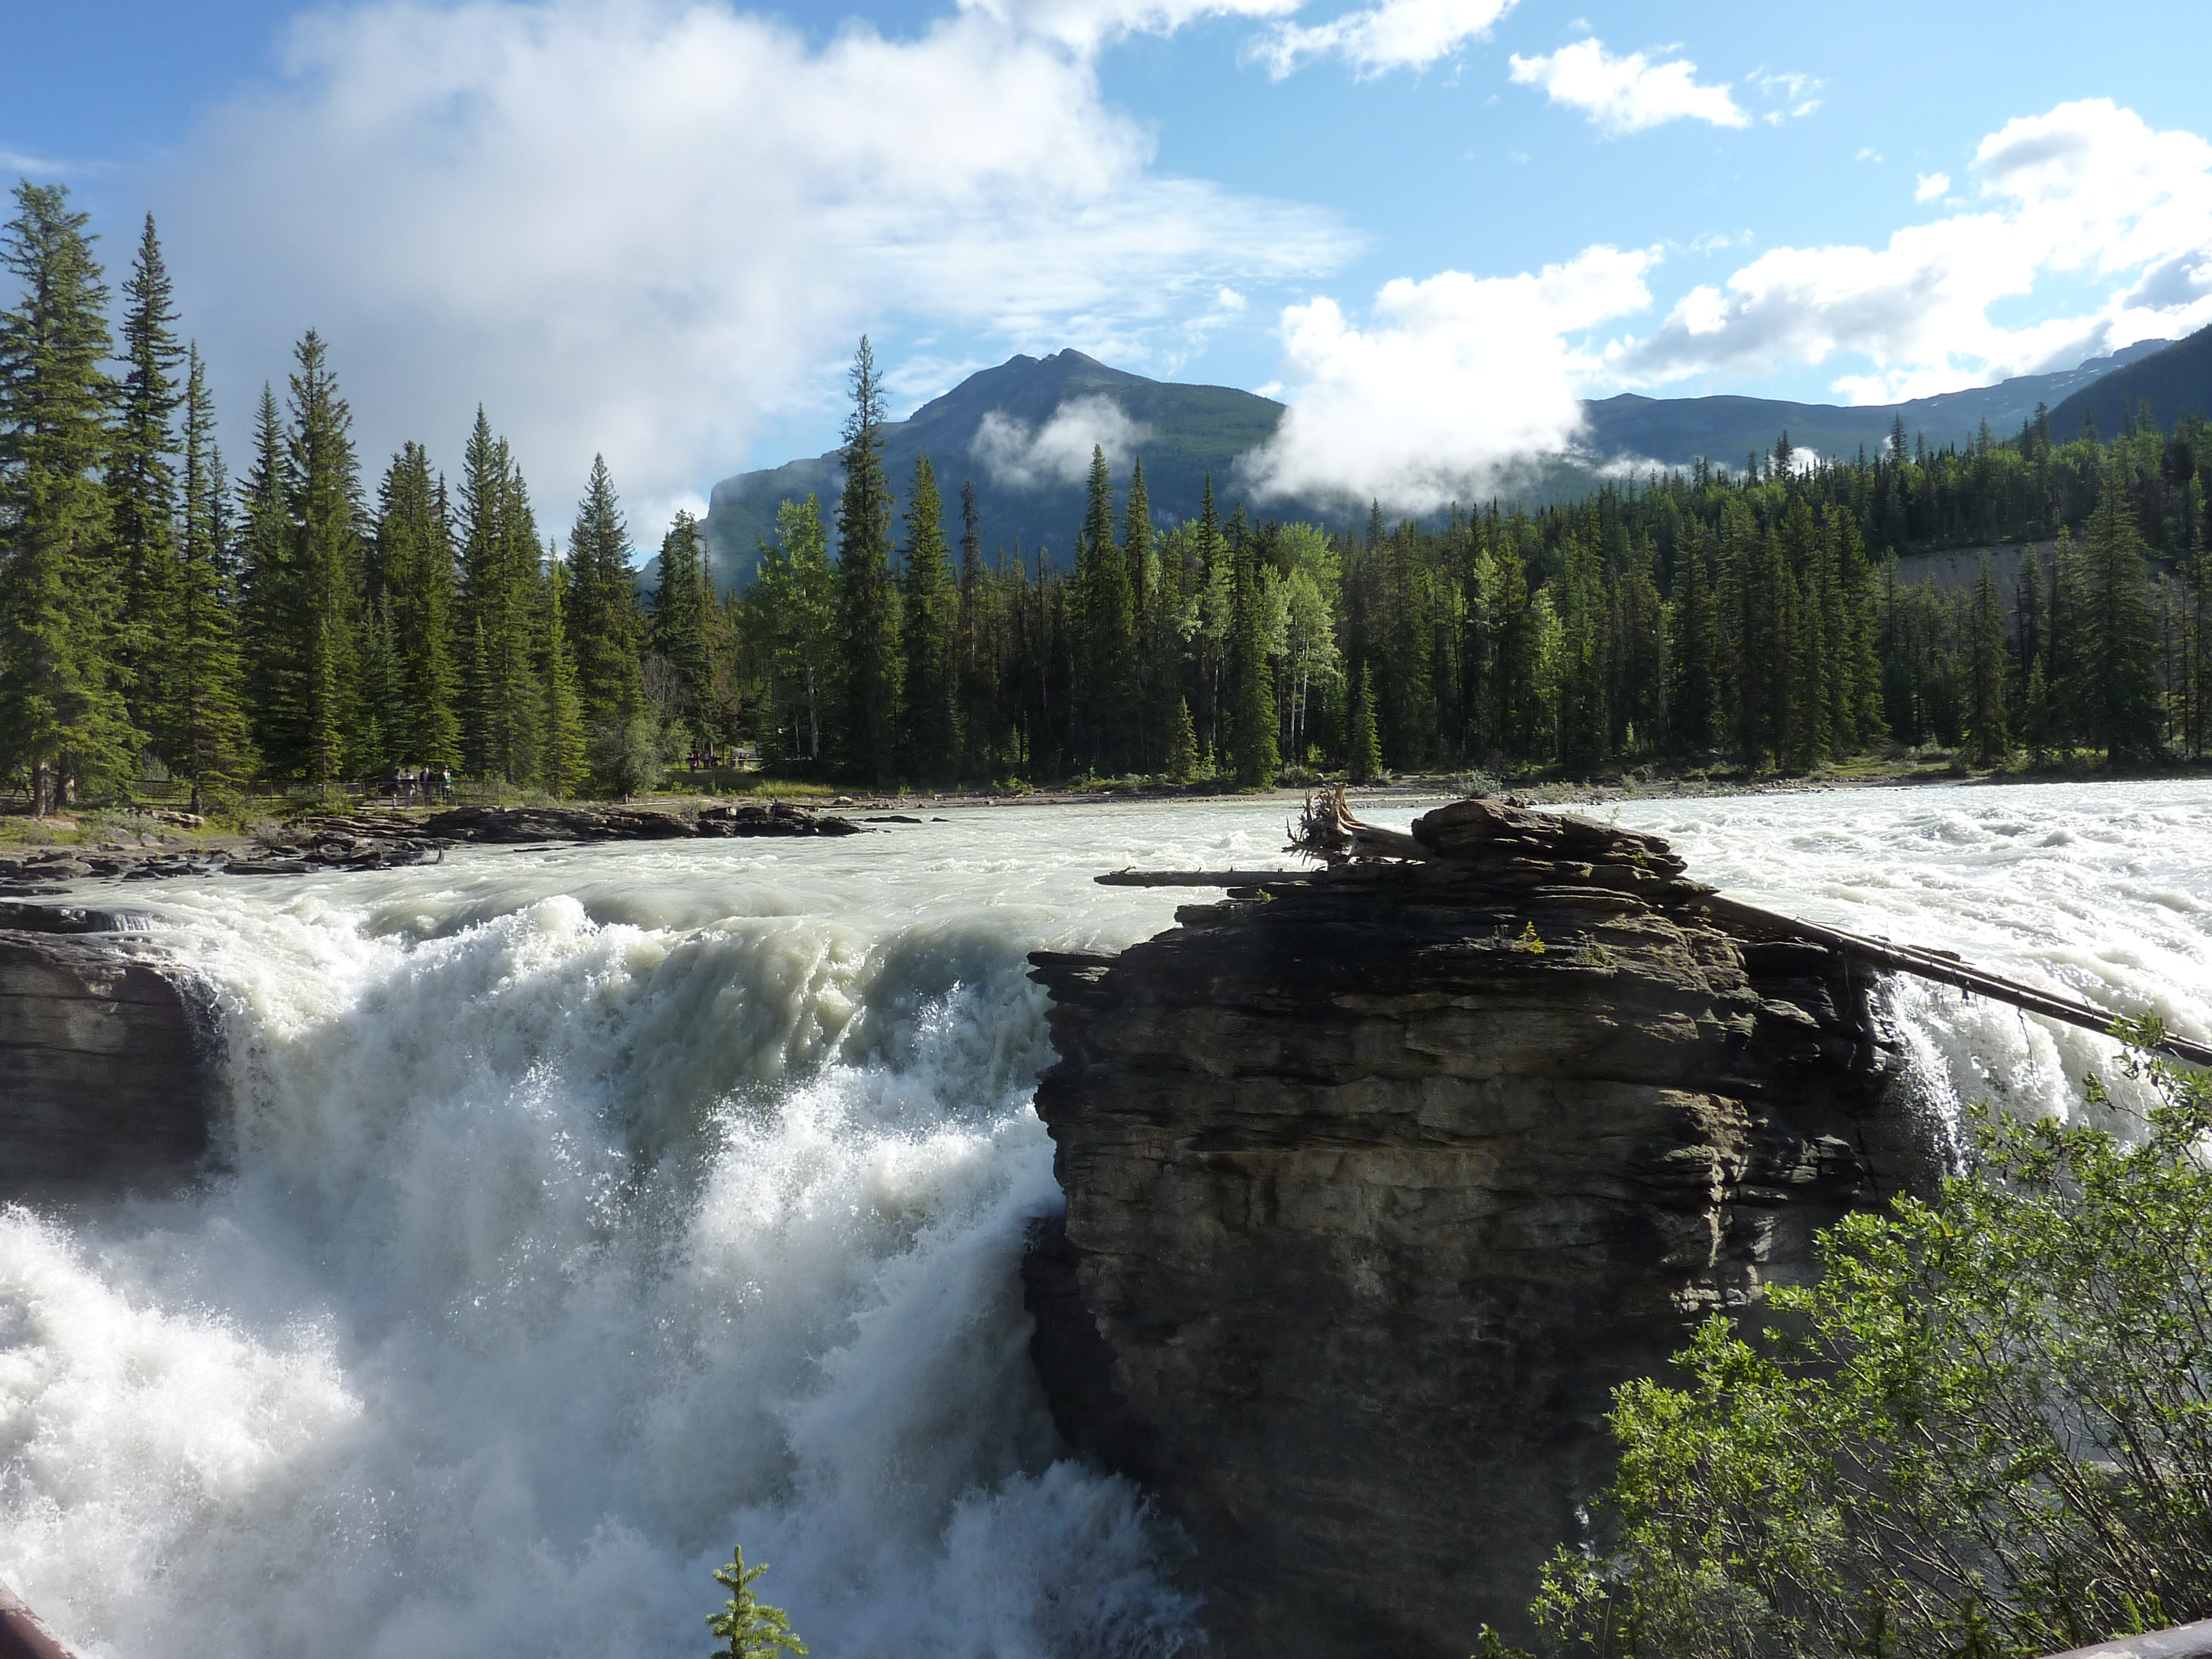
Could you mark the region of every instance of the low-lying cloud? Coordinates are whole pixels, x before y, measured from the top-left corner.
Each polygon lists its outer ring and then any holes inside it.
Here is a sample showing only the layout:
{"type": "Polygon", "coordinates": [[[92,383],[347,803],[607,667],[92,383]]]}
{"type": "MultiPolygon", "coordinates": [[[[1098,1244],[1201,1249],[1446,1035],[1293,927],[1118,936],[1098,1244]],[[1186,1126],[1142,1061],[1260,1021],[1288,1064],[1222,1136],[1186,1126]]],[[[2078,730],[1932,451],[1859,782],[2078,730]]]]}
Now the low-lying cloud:
{"type": "Polygon", "coordinates": [[[1116,473],[1124,471],[1150,429],[1133,420],[1114,399],[1102,394],[1067,399],[1040,426],[1033,427],[998,410],[987,412],[970,446],[971,455],[1001,484],[1024,489],[1084,482],[1088,477],[1095,448],[1101,449],[1116,473]]]}
{"type": "MultiPolygon", "coordinates": [[[[563,522],[596,451],[605,451],[642,540],[689,489],[742,463],[767,421],[819,410],[860,332],[911,319],[1025,349],[1070,343],[1114,351],[1209,312],[1219,290],[1316,276],[1342,261],[1357,240],[1333,214],[1156,173],[1152,132],[1104,101],[1091,59],[1044,27],[1046,4],[977,9],[896,40],[854,26],[822,43],[720,0],[374,0],[301,18],[287,35],[278,80],[213,112],[154,193],[188,330],[200,338],[232,425],[243,423],[259,380],[283,381],[289,344],[308,325],[321,330],[355,412],[371,470],[404,438],[422,438],[451,467],[477,403],[514,442],[548,520],[563,522]]],[[[1058,8],[1062,33],[1210,9],[1268,10],[1261,2],[1231,7],[1133,4],[1058,8]]]]}
{"type": "Polygon", "coordinates": [[[1284,311],[1285,373],[1293,398],[1274,439],[1250,459],[1245,477],[1256,496],[1364,501],[1371,496],[1398,511],[1425,512],[1485,494],[1519,459],[1568,449],[1582,423],[1581,386],[1602,372],[1602,361],[1569,338],[1652,303],[1645,276],[1657,259],[1653,252],[1595,246],[1571,261],[1531,274],[1483,280],[1455,270],[1420,282],[1393,281],[1376,295],[1372,325],[1356,327],[1334,301],[1323,298],[1284,311]]]}
{"type": "Polygon", "coordinates": [[[1363,325],[1327,296],[1282,310],[1283,383],[1290,406],[1275,441],[1252,458],[1247,482],[1261,497],[1322,495],[1419,513],[1479,496],[1529,459],[1573,450],[1583,398],[1632,387],[1667,388],[1705,374],[1738,382],[1781,368],[1859,357],[1872,366],[1831,382],[1843,401],[1881,404],[2063,368],[2142,339],[2179,337],[2212,322],[2212,144],[2190,131],[2155,131],[2131,111],[2094,99],[2009,122],[1977,147],[1970,181],[1978,208],[1897,231],[1884,246],[1780,247],[1759,254],[1721,283],[1692,287],[1645,338],[1607,331],[1653,306],[1647,279],[1659,255],[1601,246],[1538,273],[1485,279],[1458,271],[1386,284],[1363,325]],[[2014,328],[1996,319],[1998,303],[2027,296],[2051,273],[2065,273],[2103,292],[2086,310],[2014,328]]]}

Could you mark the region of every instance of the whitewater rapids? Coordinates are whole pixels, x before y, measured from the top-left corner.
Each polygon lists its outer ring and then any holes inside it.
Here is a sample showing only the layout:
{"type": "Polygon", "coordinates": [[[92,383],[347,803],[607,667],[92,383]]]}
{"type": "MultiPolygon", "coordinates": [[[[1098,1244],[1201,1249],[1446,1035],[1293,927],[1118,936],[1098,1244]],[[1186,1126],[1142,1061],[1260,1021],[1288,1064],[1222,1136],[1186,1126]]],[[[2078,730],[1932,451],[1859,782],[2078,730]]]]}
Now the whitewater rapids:
{"type": "MultiPolygon", "coordinates": [[[[1048,1054],[1028,951],[1118,947],[1160,930],[1188,894],[1093,886],[1100,870],[1285,864],[1281,805],[968,809],[866,838],[464,852],[406,872],[80,889],[80,897],[155,911],[151,942],[212,988],[226,1036],[225,1172],[184,1197],[59,1214],[0,1211],[0,1574],[89,1659],[700,1656],[732,1545],[771,1566],[759,1587],[824,1659],[1062,1659],[1169,1654],[1194,1645],[1195,1609],[1176,1583],[1175,1541],[1127,1485],[1064,1460],[1028,1364],[1018,1265],[1026,1229],[1060,1203],[1030,1091],[1048,1054]]],[[[1697,877],[1773,908],[1925,946],[2212,1039],[2212,785],[2164,784],[1869,791],[1630,803],[1596,814],[1671,837],[1697,877]]],[[[2111,1062],[2108,1041],[1908,981],[1893,1000],[1938,1108],[1986,1098],[2027,1114],[2080,1113],[2081,1074],[2111,1062]]]]}

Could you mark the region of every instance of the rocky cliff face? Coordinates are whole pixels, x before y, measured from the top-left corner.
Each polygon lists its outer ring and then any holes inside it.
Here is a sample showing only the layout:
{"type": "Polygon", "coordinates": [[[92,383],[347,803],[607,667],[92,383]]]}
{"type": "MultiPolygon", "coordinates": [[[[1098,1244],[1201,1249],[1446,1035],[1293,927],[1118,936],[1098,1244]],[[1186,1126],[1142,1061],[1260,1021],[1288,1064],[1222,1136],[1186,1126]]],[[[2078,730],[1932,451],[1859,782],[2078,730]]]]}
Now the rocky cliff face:
{"type": "Polygon", "coordinates": [[[1919,1140],[1893,1085],[1902,1066],[1861,971],[1815,947],[1723,933],[1662,842],[1468,803],[1422,820],[1409,862],[1353,866],[1182,910],[1175,930],[1114,957],[1039,955],[1060,1062],[1042,1079],[1036,1105],[1054,1138],[1066,1218],[1031,1250],[1025,1270],[1037,1360],[1061,1429],[1079,1448],[1140,1481],[1190,1535],[1210,1632],[1228,1659],[1362,1655],[1464,1659],[1482,1622],[1521,1631],[1541,1561],[1583,1526],[1577,1506],[1605,1480],[1611,1458],[1602,1415],[1619,1382],[1661,1370],[1692,1320],[1807,1271],[1814,1230],[1920,1177],[1919,1140]]]}
{"type": "Polygon", "coordinates": [[[209,1086],[201,1016],[187,992],[153,966],[119,949],[113,918],[82,910],[9,904],[0,911],[0,1200],[93,1197],[173,1185],[198,1170],[207,1152],[209,1086]]]}

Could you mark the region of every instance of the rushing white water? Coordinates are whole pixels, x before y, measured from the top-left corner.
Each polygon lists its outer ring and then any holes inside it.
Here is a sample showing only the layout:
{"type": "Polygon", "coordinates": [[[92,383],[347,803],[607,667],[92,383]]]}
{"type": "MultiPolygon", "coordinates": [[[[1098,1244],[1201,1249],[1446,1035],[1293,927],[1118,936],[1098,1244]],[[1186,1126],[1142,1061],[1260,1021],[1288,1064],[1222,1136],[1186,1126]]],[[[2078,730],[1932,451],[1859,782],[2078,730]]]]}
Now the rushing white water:
{"type": "MultiPolygon", "coordinates": [[[[185,1197],[61,1216],[0,1212],[0,1573],[88,1656],[698,1655],[732,1544],[773,1566],[761,1587],[823,1656],[1106,1656],[1175,1652],[1194,1627],[1163,1536],[1127,1486],[1063,1460],[1028,1366],[1017,1265],[1025,1227],[1056,1206],[1048,1142],[1027,1102],[1046,1050],[1028,950],[1120,945],[1158,930],[1187,894],[1096,888],[1088,875],[1122,865],[1245,866],[1279,861],[1283,807],[1235,805],[967,811],[867,839],[465,853],[426,870],[109,890],[159,915],[149,940],[216,988],[229,1043],[228,1172],[185,1197]]],[[[2212,788],[2159,785],[1782,795],[1620,806],[1620,822],[1672,836],[1698,876],[1781,908],[1929,945],[2212,1037],[2212,788]]],[[[2063,1112],[2109,1042],[1911,986],[1898,1004],[1936,1090],[2063,1112]]]]}

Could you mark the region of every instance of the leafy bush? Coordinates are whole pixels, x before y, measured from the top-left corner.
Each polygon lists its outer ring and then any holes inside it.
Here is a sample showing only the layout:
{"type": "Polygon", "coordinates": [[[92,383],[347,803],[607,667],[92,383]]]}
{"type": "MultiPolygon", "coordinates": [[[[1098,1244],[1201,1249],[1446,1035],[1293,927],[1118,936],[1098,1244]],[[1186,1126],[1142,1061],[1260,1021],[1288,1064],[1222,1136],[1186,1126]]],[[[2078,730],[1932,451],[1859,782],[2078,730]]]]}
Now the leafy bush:
{"type": "MultiPolygon", "coordinates": [[[[1612,1420],[1623,1462],[1601,1509],[1614,1528],[1609,1551],[1555,1556],[1534,1615],[1561,1644],[1611,1656],[2033,1655],[2212,1614],[2212,1177],[2203,1162],[2212,1121],[2212,1081],[2145,1056],[2139,1047],[2122,1063],[2153,1085],[2160,1101],[2133,1146],[2092,1128],[1976,1115],[1968,1173],[1946,1182],[1938,1204],[1899,1198],[1887,1213],[1850,1216],[1822,1237],[1819,1284],[1774,1292],[1778,1325],[1749,1340],[1725,1316],[1706,1322],[1678,1359],[1686,1388],[1641,1380],[1618,1389],[1612,1420]]],[[[2148,1022],[2116,1030],[2139,1046],[2159,1035],[2148,1022]]]]}

